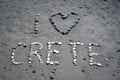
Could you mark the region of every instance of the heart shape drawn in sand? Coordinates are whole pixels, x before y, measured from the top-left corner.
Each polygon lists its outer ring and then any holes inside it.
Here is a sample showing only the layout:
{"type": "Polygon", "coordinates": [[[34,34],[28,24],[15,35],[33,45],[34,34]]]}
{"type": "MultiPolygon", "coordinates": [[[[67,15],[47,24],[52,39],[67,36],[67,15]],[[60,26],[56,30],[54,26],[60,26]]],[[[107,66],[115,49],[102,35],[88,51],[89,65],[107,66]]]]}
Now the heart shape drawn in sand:
{"type": "Polygon", "coordinates": [[[66,16],[61,13],[57,13],[53,15],[50,16],[49,20],[50,22],[53,26],[55,30],[63,35],[67,35],[75,26],[76,28],[76,26],[78,23],[80,19],[78,16],[78,14],[74,12],[69,13],[71,14],[66,15],[66,16]],[[69,20],[69,18],[70,18],[70,19],[69,20]],[[66,23],[66,21],[67,21],[67,22],[66,23]],[[70,26],[70,24],[71,24],[71,25],[70,26]],[[61,25],[62,25],[62,26],[61,27],[61,25]]]}

